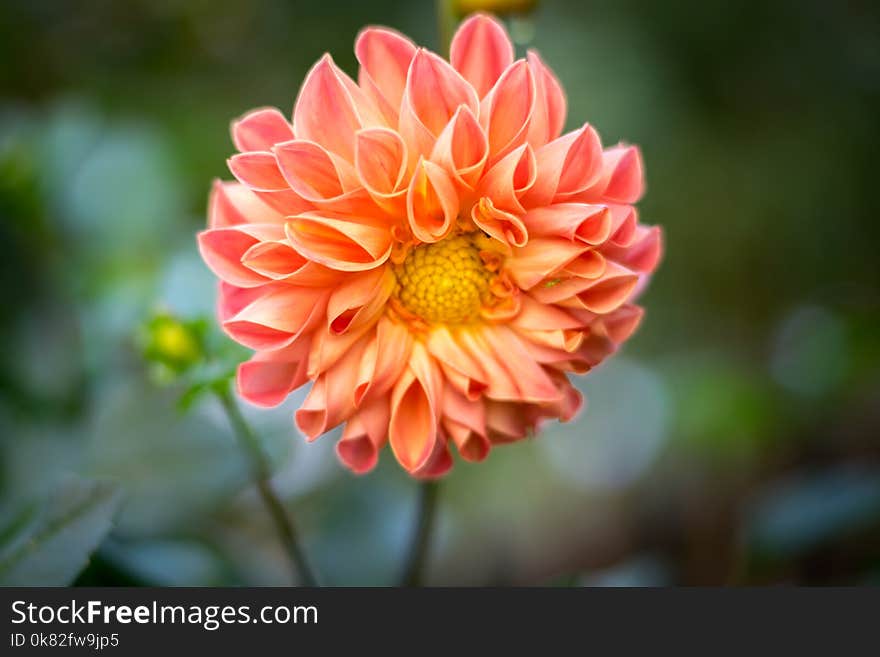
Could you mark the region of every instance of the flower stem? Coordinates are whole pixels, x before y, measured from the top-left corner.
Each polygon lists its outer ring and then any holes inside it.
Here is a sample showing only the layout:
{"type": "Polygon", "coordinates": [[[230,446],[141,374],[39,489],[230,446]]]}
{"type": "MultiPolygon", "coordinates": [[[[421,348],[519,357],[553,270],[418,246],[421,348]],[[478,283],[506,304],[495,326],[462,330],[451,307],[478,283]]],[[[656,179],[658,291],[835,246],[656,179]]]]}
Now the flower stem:
{"type": "Polygon", "coordinates": [[[416,525],[412,536],[402,580],[402,586],[416,587],[422,585],[425,565],[427,558],[435,515],[439,490],[439,482],[435,480],[420,483],[416,525]]]}
{"type": "Polygon", "coordinates": [[[248,455],[254,479],[263,502],[270,516],[280,540],[283,545],[294,572],[298,574],[301,583],[306,586],[317,586],[317,580],[309,565],[299,541],[294,524],[278,497],[271,483],[271,474],[267,458],[259,439],[245,419],[231,391],[227,386],[216,393],[227,415],[241,446],[248,455]]]}

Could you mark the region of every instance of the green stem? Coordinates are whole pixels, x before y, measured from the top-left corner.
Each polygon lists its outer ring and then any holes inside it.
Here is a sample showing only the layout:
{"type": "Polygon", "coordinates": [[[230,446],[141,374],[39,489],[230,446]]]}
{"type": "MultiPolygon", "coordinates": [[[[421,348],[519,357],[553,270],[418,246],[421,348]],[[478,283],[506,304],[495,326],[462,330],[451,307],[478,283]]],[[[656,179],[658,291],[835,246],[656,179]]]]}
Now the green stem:
{"type": "Polygon", "coordinates": [[[299,541],[295,527],[271,484],[271,473],[266,455],[258,438],[244,417],[233,395],[228,387],[215,391],[228,417],[240,444],[249,457],[254,478],[261,497],[275,527],[276,531],[294,570],[299,576],[300,582],[306,586],[317,586],[317,580],[309,565],[299,541]]]}
{"type": "Polygon", "coordinates": [[[424,571],[430,545],[430,541],[436,513],[437,500],[439,491],[439,481],[432,480],[420,483],[416,525],[411,541],[402,580],[402,585],[411,587],[422,586],[424,571]]]}

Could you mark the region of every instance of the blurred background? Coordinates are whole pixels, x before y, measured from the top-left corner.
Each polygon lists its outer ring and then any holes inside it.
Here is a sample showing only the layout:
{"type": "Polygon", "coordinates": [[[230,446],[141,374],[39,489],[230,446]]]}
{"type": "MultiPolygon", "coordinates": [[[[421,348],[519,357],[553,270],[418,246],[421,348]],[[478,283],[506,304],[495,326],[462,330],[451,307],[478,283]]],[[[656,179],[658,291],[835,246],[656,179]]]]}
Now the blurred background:
{"type": "MultiPolygon", "coordinates": [[[[585,415],[571,425],[552,425],[536,440],[494,450],[483,465],[459,462],[444,483],[426,581],[432,584],[617,585],[880,584],[880,208],[877,199],[877,158],[880,151],[880,11],[876,3],[813,1],[644,3],[633,0],[543,0],[533,12],[507,21],[521,52],[535,46],[555,70],[569,94],[569,129],[589,120],[609,144],[621,139],[642,145],[649,179],[642,220],[665,226],[668,254],[644,300],[648,313],[640,331],[618,356],[577,384],[589,399],[585,415]]],[[[137,332],[157,309],[193,320],[213,313],[214,280],[197,255],[194,233],[203,227],[210,180],[228,176],[229,121],[254,106],[275,105],[289,113],[306,70],[326,50],[353,75],[353,39],[363,24],[389,24],[432,48],[439,47],[434,4],[426,1],[261,0],[232,2],[5,0],[0,7],[0,524],[0,582],[25,584],[268,585],[294,581],[221,407],[209,394],[180,409],[181,386],[158,386],[138,347],[137,332]]],[[[386,452],[374,474],[356,478],[335,462],[333,435],[307,446],[291,424],[303,390],[277,410],[244,409],[271,453],[275,486],[299,524],[307,551],[328,585],[383,585],[395,582],[413,520],[417,488],[386,452]]]]}

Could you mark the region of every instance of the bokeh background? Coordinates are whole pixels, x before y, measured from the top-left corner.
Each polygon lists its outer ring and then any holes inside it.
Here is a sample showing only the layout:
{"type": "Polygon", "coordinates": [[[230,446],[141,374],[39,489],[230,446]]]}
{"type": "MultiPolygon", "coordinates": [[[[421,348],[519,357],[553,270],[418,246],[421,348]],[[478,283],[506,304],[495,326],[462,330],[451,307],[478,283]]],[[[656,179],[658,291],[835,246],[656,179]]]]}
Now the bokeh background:
{"type": "MultiPolygon", "coordinates": [[[[458,464],[442,486],[439,522],[426,579],[431,584],[695,585],[880,583],[880,217],[877,177],[880,132],[880,14],[877,3],[820,1],[643,3],[635,0],[543,0],[533,14],[509,21],[520,52],[535,46],[556,71],[570,95],[569,129],[589,119],[609,144],[621,139],[642,145],[648,174],[643,220],[665,226],[668,254],[644,300],[648,312],[641,330],[617,357],[578,383],[588,398],[586,414],[573,424],[552,426],[537,440],[495,450],[483,465],[458,464]]],[[[138,347],[137,330],[158,307],[187,319],[211,316],[215,285],[194,248],[212,177],[226,177],[230,119],[255,106],[274,105],[289,113],[305,71],[326,50],[353,74],[352,39],[365,23],[389,24],[432,48],[439,43],[433,3],[416,0],[111,1],[4,0],[0,13],[0,582],[190,585],[287,584],[293,580],[220,405],[208,395],[179,410],[180,386],[158,386],[138,347]]],[[[331,435],[308,446],[291,424],[302,390],[275,411],[245,410],[271,452],[275,485],[300,526],[311,559],[330,585],[383,585],[395,582],[413,520],[417,489],[386,453],[374,474],[356,478],[335,462],[331,435]]]]}

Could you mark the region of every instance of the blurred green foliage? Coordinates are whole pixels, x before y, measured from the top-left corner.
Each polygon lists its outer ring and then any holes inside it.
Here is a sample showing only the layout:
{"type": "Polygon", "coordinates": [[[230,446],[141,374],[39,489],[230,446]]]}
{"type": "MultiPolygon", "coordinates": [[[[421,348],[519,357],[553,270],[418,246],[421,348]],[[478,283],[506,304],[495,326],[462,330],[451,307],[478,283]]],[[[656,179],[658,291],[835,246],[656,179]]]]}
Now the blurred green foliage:
{"type": "MultiPolygon", "coordinates": [[[[646,320],[624,354],[578,384],[588,395],[587,411],[576,424],[550,427],[539,439],[496,450],[482,466],[459,463],[444,485],[439,533],[428,581],[439,583],[542,583],[562,580],[586,584],[861,583],[880,579],[880,279],[875,162],[880,145],[880,10],[870,2],[643,3],[632,0],[543,0],[531,18],[516,18],[518,52],[534,46],[557,72],[569,95],[569,129],[591,121],[609,144],[621,139],[642,145],[649,179],[641,217],[666,229],[667,257],[645,297],[646,320]]],[[[192,396],[189,413],[175,408],[183,393],[229,374],[241,356],[212,323],[214,282],[197,256],[193,234],[202,227],[209,180],[226,176],[229,120],[254,106],[275,105],[289,113],[305,71],[326,50],[349,72],[354,72],[353,38],[364,24],[389,24],[429,47],[437,44],[433,5],[429,2],[281,0],[195,2],[6,0],[0,8],[0,287],[0,511],[6,550],[35,527],[24,522],[70,474],[119,482],[124,506],[78,582],[93,584],[286,584],[286,566],[220,408],[210,396],[192,396]],[[204,367],[188,368],[197,345],[231,350],[204,367]],[[175,327],[177,352],[161,349],[161,330],[175,327]],[[159,388],[150,372],[159,360],[168,386],[159,388]],[[152,335],[135,338],[153,316],[152,335]]],[[[247,412],[265,440],[276,468],[275,485],[298,517],[312,558],[331,584],[384,584],[397,572],[414,505],[414,486],[387,457],[366,479],[350,476],[334,462],[332,434],[307,447],[292,425],[291,413],[304,396],[300,390],[279,410],[247,412]]]]}

